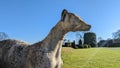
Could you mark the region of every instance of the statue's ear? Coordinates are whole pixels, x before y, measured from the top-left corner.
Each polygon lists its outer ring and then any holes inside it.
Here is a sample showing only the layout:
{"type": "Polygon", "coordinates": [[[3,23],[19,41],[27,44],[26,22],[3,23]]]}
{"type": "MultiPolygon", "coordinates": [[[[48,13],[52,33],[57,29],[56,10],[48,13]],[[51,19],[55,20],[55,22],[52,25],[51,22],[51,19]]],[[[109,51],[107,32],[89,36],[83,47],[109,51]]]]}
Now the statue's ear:
{"type": "Polygon", "coordinates": [[[62,12],[61,16],[61,20],[64,21],[65,21],[66,15],[68,12],[65,8],[62,12]]]}

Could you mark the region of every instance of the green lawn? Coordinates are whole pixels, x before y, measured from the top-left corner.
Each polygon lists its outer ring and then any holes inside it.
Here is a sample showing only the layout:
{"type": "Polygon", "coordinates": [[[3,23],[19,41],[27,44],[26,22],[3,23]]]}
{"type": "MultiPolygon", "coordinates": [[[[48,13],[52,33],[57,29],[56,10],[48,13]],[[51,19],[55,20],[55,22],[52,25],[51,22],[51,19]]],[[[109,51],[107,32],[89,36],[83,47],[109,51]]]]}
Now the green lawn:
{"type": "Polygon", "coordinates": [[[67,47],[63,47],[62,51],[63,67],[64,68],[120,68],[120,48],[96,48],[80,49],[74,49],[67,47]]]}

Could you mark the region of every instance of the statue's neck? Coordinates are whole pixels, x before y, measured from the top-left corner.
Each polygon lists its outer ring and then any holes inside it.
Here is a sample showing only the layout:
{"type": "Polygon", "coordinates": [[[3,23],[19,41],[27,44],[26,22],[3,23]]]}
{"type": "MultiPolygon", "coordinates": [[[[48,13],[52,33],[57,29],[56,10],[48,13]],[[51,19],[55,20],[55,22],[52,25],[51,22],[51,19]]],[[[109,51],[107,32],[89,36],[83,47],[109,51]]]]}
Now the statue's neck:
{"type": "Polygon", "coordinates": [[[59,45],[62,46],[62,41],[63,43],[64,36],[66,32],[67,31],[64,31],[63,27],[61,22],[57,23],[59,24],[55,24],[57,25],[53,27],[47,37],[42,41],[45,45],[46,47],[47,45],[47,49],[51,51],[55,50],[59,45]]]}

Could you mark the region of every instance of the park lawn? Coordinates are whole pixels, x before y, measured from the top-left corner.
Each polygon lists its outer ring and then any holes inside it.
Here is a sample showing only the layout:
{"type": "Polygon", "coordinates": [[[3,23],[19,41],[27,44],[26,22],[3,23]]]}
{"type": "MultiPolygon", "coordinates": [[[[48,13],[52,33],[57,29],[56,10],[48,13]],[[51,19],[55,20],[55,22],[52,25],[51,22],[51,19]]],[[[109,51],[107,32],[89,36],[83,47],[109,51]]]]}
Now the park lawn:
{"type": "Polygon", "coordinates": [[[79,49],[75,49],[68,47],[63,47],[62,51],[63,67],[61,68],[120,68],[120,48],[95,48],[79,49]]]}

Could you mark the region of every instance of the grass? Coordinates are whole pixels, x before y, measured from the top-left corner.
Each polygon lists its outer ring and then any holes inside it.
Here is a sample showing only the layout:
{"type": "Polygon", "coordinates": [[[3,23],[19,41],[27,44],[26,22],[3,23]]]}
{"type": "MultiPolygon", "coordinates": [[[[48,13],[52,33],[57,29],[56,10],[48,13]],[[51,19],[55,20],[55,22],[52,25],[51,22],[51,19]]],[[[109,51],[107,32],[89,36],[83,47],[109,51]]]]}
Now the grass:
{"type": "Polygon", "coordinates": [[[80,49],[74,49],[67,47],[63,47],[62,51],[62,55],[63,63],[64,63],[62,68],[120,68],[120,48],[96,48],[80,49]]]}

